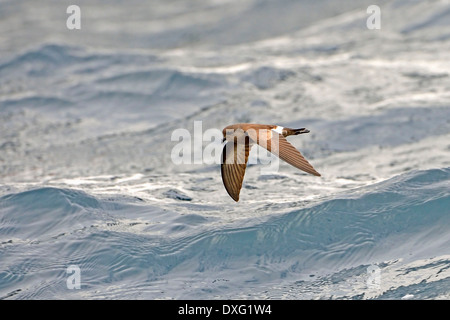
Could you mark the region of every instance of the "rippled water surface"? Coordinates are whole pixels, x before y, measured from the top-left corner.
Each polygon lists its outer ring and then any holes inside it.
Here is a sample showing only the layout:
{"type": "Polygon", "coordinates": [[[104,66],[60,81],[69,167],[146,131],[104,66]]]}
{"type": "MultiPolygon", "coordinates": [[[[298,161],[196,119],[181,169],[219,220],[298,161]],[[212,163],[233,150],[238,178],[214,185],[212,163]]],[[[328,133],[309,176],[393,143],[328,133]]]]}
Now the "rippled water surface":
{"type": "Polygon", "coordinates": [[[68,2],[45,0],[38,5],[31,1],[0,0],[0,298],[7,299],[340,299],[450,299],[450,7],[447,1],[381,1],[381,30],[366,29],[368,1],[252,1],[154,1],[146,4],[136,1],[79,1],[82,15],[81,31],[66,29],[68,2]],[[222,128],[236,122],[273,123],[288,127],[307,127],[312,133],[288,138],[323,176],[314,178],[282,162],[277,172],[264,173],[264,164],[249,164],[238,204],[229,197],[223,187],[218,164],[176,164],[171,160],[172,132],[182,127],[193,133],[194,121],[201,121],[203,131],[222,128]],[[81,289],[68,289],[68,266],[79,267],[81,289]]]}

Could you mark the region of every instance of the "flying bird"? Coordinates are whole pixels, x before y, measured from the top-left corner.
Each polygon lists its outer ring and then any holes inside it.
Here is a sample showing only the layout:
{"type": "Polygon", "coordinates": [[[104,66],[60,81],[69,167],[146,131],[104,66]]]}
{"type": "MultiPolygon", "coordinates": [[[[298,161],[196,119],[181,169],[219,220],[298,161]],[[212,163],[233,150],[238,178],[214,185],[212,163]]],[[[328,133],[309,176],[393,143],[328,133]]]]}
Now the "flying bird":
{"type": "Polygon", "coordinates": [[[311,132],[305,128],[293,129],[275,125],[254,124],[246,123],[240,123],[227,126],[223,130],[223,142],[226,142],[223,147],[221,169],[222,180],[226,190],[233,200],[239,201],[239,197],[247,164],[249,154],[252,147],[255,143],[263,147],[283,160],[295,167],[308,173],[318,176],[321,176],[293,145],[286,140],[287,136],[311,132]]]}

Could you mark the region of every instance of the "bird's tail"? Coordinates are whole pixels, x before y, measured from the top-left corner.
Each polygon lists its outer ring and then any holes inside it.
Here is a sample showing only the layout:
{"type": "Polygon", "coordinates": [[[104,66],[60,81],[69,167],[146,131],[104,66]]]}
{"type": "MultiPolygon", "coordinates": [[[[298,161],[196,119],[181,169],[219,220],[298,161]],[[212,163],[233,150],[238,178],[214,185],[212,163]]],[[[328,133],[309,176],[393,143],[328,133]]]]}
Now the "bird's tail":
{"type": "Polygon", "coordinates": [[[286,135],[284,136],[296,135],[305,133],[309,133],[310,132],[309,130],[305,128],[295,129],[288,128],[284,128],[285,132],[286,130],[286,135]]]}

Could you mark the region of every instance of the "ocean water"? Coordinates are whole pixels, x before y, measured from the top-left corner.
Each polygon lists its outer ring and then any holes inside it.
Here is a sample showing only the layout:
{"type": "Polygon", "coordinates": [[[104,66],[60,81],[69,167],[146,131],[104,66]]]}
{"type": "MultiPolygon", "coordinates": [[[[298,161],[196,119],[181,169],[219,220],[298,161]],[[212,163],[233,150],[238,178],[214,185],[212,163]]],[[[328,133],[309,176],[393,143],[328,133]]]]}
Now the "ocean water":
{"type": "Polygon", "coordinates": [[[369,30],[366,25],[370,1],[217,0],[203,1],[96,1],[78,1],[81,11],[81,30],[69,30],[66,26],[68,1],[0,0],[0,299],[450,299],[450,3],[446,1],[381,1],[381,30],[369,30]],[[266,123],[308,128],[312,133],[288,138],[323,176],[309,176],[282,162],[277,172],[267,173],[263,163],[249,164],[238,204],[228,196],[222,184],[219,164],[207,164],[208,156],[197,164],[175,164],[170,155],[177,142],[170,138],[175,129],[185,129],[194,134],[194,123],[201,123],[203,132],[240,122],[266,123]]]}

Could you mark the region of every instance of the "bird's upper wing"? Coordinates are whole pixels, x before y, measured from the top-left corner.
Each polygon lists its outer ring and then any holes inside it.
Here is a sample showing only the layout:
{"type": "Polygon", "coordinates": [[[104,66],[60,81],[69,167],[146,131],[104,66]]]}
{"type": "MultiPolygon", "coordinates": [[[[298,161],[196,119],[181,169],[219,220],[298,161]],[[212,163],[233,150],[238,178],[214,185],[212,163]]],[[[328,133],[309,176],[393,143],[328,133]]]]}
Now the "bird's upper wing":
{"type": "Polygon", "coordinates": [[[235,143],[232,141],[227,142],[224,146],[222,153],[222,158],[221,171],[223,183],[228,193],[235,201],[239,201],[239,196],[244,176],[250,150],[254,143],[247,136],[245,140],[245,145],[241,143],[235,143]]]}
{"type": "Polygon", "coordinates": [[[265,148],[283,160],[295,167],[308,173],[312,174],[316,176],[321,176],[313,167],[303,156],[292,144],[288,142],[284,136],[272,131],[272,138],[264,141],[258,141],[258,144],[265,148]],[[267,141],[266,145],[263,144],[267,141]]]}

